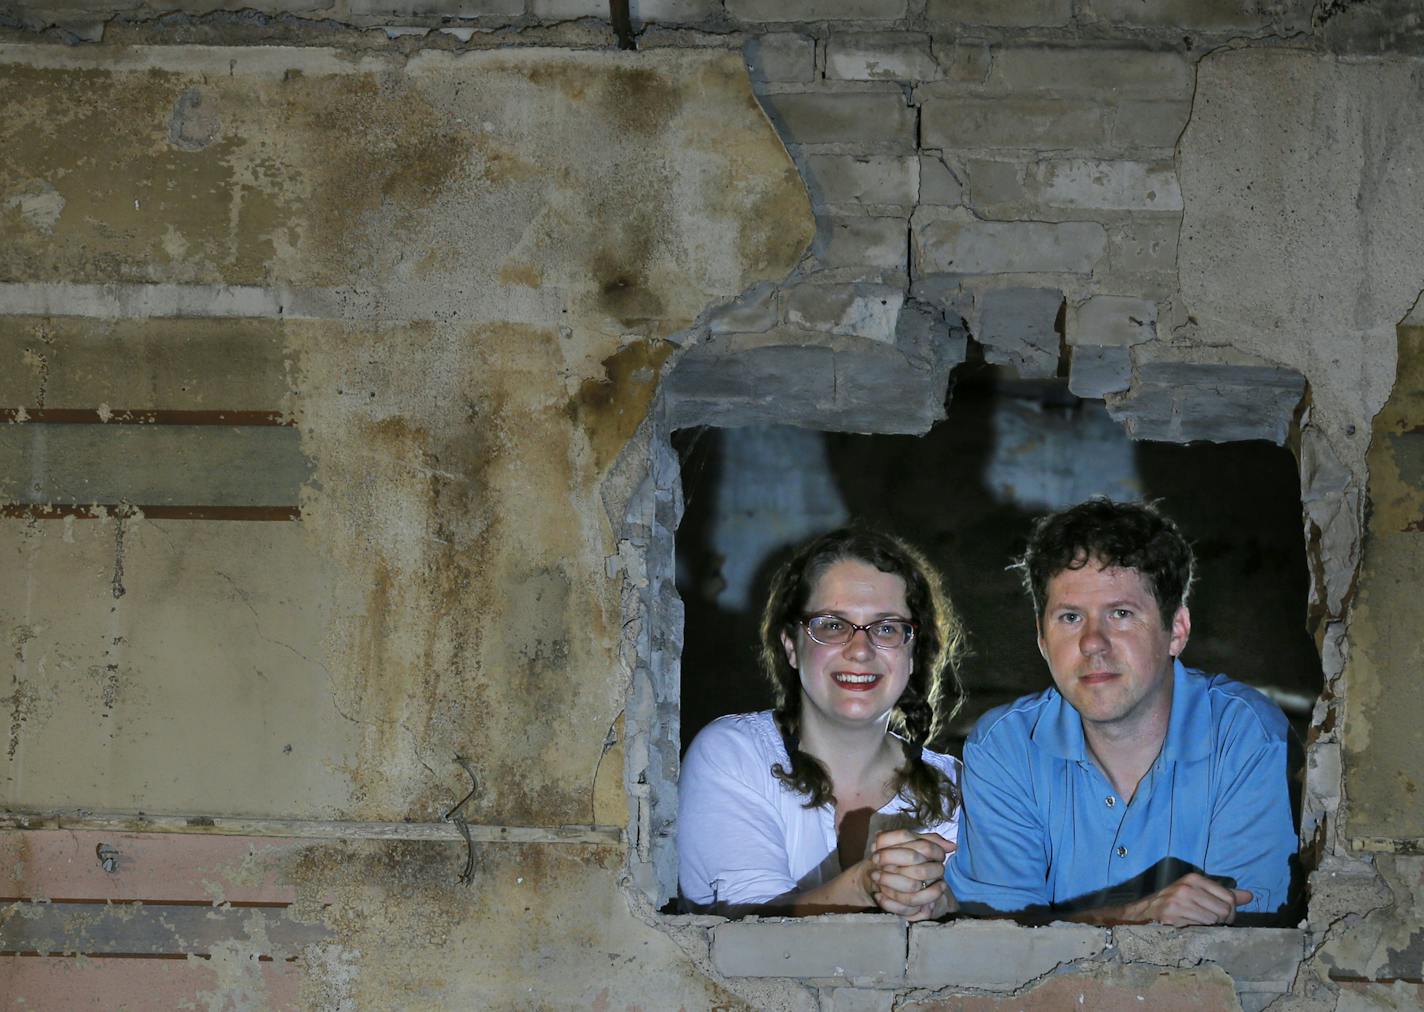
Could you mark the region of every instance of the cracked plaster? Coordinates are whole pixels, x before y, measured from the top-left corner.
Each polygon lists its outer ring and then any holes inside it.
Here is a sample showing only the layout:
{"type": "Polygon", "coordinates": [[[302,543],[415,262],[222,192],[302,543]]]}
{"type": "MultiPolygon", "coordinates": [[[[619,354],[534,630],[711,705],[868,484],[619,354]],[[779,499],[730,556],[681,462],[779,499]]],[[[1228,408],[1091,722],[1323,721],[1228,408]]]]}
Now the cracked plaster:
{"type": "MultiPolygon", "coordinates": [[[[1394,165],[1417,163],[1417,103],[1396,101],[1409,87],[1400,68],[1344,65],[1308,54],[1246,51],[1221,53],[1202,62],[1197,106],[1178,155],[1184,202],[1181,297],[1171,338],[1210,348],[1230,347],[1304,373],[1314,398],[1300,441],[1306,505],[1327,562],[1316,587],[1323,611],[1338,617],[1350,592],[1357,549],[1363,454],[1349,427],[1361,430],[1392,384],[1392,330],[1420,283],[1403,275],[1417,262],[1417,221],[1381,222],[1380,215],[1400,200],[1417,209],[1411,181],[1392,174],[1394,165]],[[1317,148],[1321,124],[1302,122],[1291,97],[1303,90],[1320,98],[1308,107],[1328,117],[1324,137],[1347,136],[1340,123],[1363,123],[1361,157],[1343,140],[1315,165],[1288,172],[1291,152],[1317,148]],[[1220,175],[1235,167],[1268,185],[1270,199],[1257,199],[1220,175]],[[1339,227],[1339,209],[1354,206],[1361,214],[1354,230],[1339,227]],[[1261,133],[1263,150],[1234,143],[1243,128],[1261,133]],[[1348,279],[1364,276],[1371,282],[1365,292],[1354,292],[1348,279]],[[1350,360],[1332,361],[1343,350],[1350,360]]],[[[677,603],[660,564],[638,573],[625,560],[639,551],[669,546],[678,511],[675,464],[655,458],[649,482],[635,459],[667,436],[644,428],[626,447],[613,438],[603,463],[612,467],[599,491],[617,538],[594,538],[606,557],[624,558],[608,571],[635,574],[624,586],[623,612],[638,619],[625,627],[626,661],[636,680],[626,737],[616,748],[627,750],[630,770],[671,775],[677,757],[657,754],[658,742],[676,738],[676,704],[642,666],[677,654],[677,603]]],[[[421,572],[422,546],[407,509],[373,500],[349,517],[335,517],[332,532],[348,558],[373,542],[390,549],[397,585],[421,572]]],[[[392,331],[312,324],[290,330],[308,383],[323,375],[322,357],[353,341],[373,355],[392,331]]],[[[417,431],[383,433],[394,450],[373,477],[400,487],[413,460],[423,481],[458,472],[426,465],[430,453],[417,431]]],[[[675,926],[657,917],[635,896],[632,904],[645,924],[664,926],[694,965],[706,935],[699,925],[675,926]]],[[[340,454],[339,430],[364,416],[344,405],[328,404],[310,420],[340,454]]],[[[758,1006],[810,1007],[808,993],[793,986],[760,993],[733,985],[742,1000],[758,1006]]],[[[383,761],[392,778],[372,782],[373,795],[386,797],[419,772],[393,751],[383,761]]],[[[377,926],[361,944],[426,944],[411,922],[377,926]]],[[[376,302],[394,317],[421,315],[418,300],[390,285],[376,302]]],[[[633,874],[660,852],[665,881],[668,844],[635,832],[633,874]]],[[[400,355],[429,346],[459,346],[452,328],[437,328],[401,345],[400,355]]],[[[358,986],[371,998],[380,976],[357,982],[343,948],[339,1001],[348,1001],[358,986]]],[[[607,341],[597,351],[565,360],[564,369],[596,381],[607,341]]],[[[558,575],[521,586],[536,604],[558,595],[558,575]]],[[[52,222],[14,208],[35,233],[62,225],[66,204],[52,222]]],[[[379,208],[364,224],[374,232],[405,224],[379,208]]],[[[310,270],[299,253],[274,241],[271,247],[290,265],[310,270]]],[[[517,317],[540,309],[516,296],[506,299],[517,317]]],[[[173,239],[165,233],[154,240],[172,257],[173,239]]],[[[348,910],[368,902],[347,891],[348,910]]],[[[706,293],[689,295],[688,306],[702,307],[706,293]]],[[[435,277],[454,275],[448,264],[436,264],[435,277]]],[[[603,557],[582,562],[603,572],[603,557]]],[[[1319,998],[1301,993],[1299,1009],[1319,998]]],[[[529,488],[506,476],[518,495],[529,488]]],[[[655,818],[646,824],[651,835],[661,831],[655,818]]],[[[508,797],[488,799],[508,811],[508,797]]],[[[423,663],[418,651],[401,664],[423,663]]],[[[332,853],[333,868],[350,860],[332,853]]],[[[1327,659],[1327,676],[1341,669],[1327,659]]]]}

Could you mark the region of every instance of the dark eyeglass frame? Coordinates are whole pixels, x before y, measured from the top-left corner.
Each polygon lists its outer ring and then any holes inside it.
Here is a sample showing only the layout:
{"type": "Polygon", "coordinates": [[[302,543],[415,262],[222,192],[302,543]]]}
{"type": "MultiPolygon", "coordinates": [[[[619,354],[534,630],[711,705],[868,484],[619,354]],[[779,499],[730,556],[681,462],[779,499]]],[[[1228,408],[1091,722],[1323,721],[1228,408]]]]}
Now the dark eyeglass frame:
{"type": "Polygon", "coordinates": [[[797,619],[797,624],[803,628],[809,638],[820,645],[831,646],[845,646],[853,640],[857,632],[864,632],[868,643],[877,650],[896,650],[905,648],[913,642],[918,632],[919,623],[914,620],[894,617],[879,619],[866,625],[856,624],[841,616],[833,613],[818,613],[809,615],[804,615],[797,619]],[[850,631],[844,640],[837,642],[827,642],[816,637],[811,628],[811,622],[821,618],[833,618],[849,627],[850,631]],[[887,645],[878,644],[870,631],[871,627],[888,622],[907,625],[910,632],[902,643],[887,645]]]}

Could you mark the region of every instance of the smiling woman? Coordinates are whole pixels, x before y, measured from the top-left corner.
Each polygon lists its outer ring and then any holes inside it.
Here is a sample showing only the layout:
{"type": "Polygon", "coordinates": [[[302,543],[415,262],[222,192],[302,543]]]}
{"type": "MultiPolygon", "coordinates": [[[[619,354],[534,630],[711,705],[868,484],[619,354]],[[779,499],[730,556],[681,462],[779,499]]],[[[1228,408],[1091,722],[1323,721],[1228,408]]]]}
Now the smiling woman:
{"type": "Polygon", "coordinates": [[[761,623],[761,664],[773,686],[774,710],[719,718],[697,735],[684,760],[679,821],[680,889],[687,908],[725,913],[805,913],[879,909],[918,920],[942,916],[953,907],[942,877],[958,828],[958,762],[924,747],[937,740],[961,700],[956,664],[962,645],[958,621],[931,564],[898,538],[850,527],[816,537],[799,547],[774,575],[761,623]]]}

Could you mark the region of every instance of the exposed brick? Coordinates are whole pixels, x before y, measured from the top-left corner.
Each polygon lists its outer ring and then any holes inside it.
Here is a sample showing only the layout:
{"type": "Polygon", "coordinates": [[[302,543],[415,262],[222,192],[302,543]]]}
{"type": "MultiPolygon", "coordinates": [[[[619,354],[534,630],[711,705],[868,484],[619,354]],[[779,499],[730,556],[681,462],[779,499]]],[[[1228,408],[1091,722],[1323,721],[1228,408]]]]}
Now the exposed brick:
{"type": "Polygon", "coordinates": [[[945,39],[937,37],[932,40],[932,52],[941,69],[942,76],[948,81],[957,83],[980,84],[987,80],[992,64],[992,50],[986,42],[956,39],[945,39]]]}
{"type": "Polygon", "coordinates": [[[919,202],[928,205],[953,206],[963,202],[963,185],[942,159],[931,154],[922,154],[919,159],[919,187],[918,196],[919,202]]]}
{"type": "Polygon", "coordinates": [[[966,920],[943,925],[911,925],[907,981],[915,986],[936,987],[948,984],[984,990],[1014,990],[1064,964],[1102,953],[1108,943],[1108,931],[1099,927],[1058,925],[1040,928],[1026,928],[1008,921],[980,921],[966,920]]]}
{"type": "Polygon", "coordinates": [[[1108,295],[1092,296],[1080,304],[1069,308],[1066,320],[1066,335],[1068,343],[1101,346],[1131,346],[1151,340],[1156,336],[1157,307],[1155,302],[1137,298],[1108,295]]]}
{"type": "Polygon", "coordinates": [[[931,54],[929,36],[915,33],[856,33],[835,35],[827,42],[826,59],[827,78],[846,80],[890,80],[913,81],[933,80],[939,76],[940,68],[931,54]]]}
{"type": "MultiPolygon", "coordinates": [[[[951,367],[963,359],[964,344],[951,341],[951,347],[938,349],[946,353],[927,360],[863,342],[859,348],[838,349],[835,356],[834,404],[837,411],[833,428],[840,431],[922,433],[944,417],[944,404],[951,367]]],[[[904,934],[900,938],[899,973],[904,974],[904,934]]]]}
{"type": "Polygon", "coordinates": [[[1120,274],[1165,272],[1175,273],[1177,266],[1177,255],[1180,220],[1143,219],[1134,217],[1115,229],[1110,243],[1109,258],[1113,271],[1120,274]]]}
{"type": "Polygon", "coordinates": [[[1134,383],[1126,393],[1106,398],[1110,416],[1124,424],[1131,438],[1173,442],[1209,441],[1218,442],[1265,439],[1282,444],[1305,391],[1305,378],[1296,371],[1224,349],[1201,349],[1161,345],[1155,342],[1138,346],[1134,351],[1136,367],[1134,383]]]}
{"type": "Polygon", "coordinates": [[[1312,6],[1311,0],[1293,0],[1265,5],[1258,0],[1154,0],[1151,4],[1138,0],[1088,0],[1084,12],[1085,18],[1102,20],[1110,24],[1205,31],[1236,32],[1273,29],[1283,32],[1309,29],[1312,6]]]}
{"type": "Polygon", "coordinates": [[[1204,962],[1216,963],[1232,977],[1238,990],[1284,992],[1290,989],[1304,952],[1304,933],[1296,929],[1205,927],[1186,932],[1158,924],[1114,928],[1114,940],[1124,960],[1149,962],[1163,965],[1192,966],[1204,962]]]}
{"type": "Polygon", "coordinates": [[[683,24],[696,23],[721,14],[722,7],[718,0],[639,0],[632,8],[639,23],[683,24]]]}
{"type": "MultiPolygon", "coordinates": [[[[702,425],[806,422],[830,413],[825,402],[835,385],[834,352],[831,348],[793,344],[780,344],[733,352],[726,351],[722,342],[706,342],[685,354],[664,383],[673,427],[702,425]]],[[[744,949],[756,946],[739,946],[742,936],[734,934],[729,942],[731,966],[745,966],[744,949]]],[[[788,975],[800,974],[786,957],[788,975]]],[[[719,927],[751,927],[751,923],[719,927]]]]}
{"type": "MultiPolygon", "coordinates": [[[[1340,54],[1361,55],[1424,56],[1424,20],[1421,16],[1417,0],[1376,0],[1370,4],[1353,4],[1346,7],[1337,5],[1331,12],[1331,16],[1324,26],[1323,38],[1328,52],[1340,54]]],[[[1296,0],[1297,7],[1303,0],[1296,0]]]]}
{"type": "Polygon", "coordinates": [[[722,307],[710,314],[708,321],[709,329],[713,334],[732,333],[763,333],[772,329],[779,321],[779,300],[774,290],[764,290],[745,295],[731,304],[722,307]]]}
{"type": "Polygon", "coordinates": [[[969,205],[982,213],[1004,205],[1020,205],[1028,202],[1024,179],[1026,168],[1023,162],[979,159],[970,159],[966,165],[966,186],[969,205]]]}
{"type": "Polygon", "coordinates": [[[786,141],[793,144],[821,144],[842,143],[862,148],[889,147],[911,150],[915,143],[915,115],[898,93],[888,93],[828,92],[789,92],[763,95],[763,101],[786,141]]]}
{"type": "Polygon", "coordinates": [[[820,992],[819,1012],[892,1012],[896,993],[892,990],[853,988],[826,988],[820,992]]]}
{"type": "Polygon", "coordinates": [[[1119,149],[1128,150],[1147,148],[1174,148],[1191,115],[1191,104],[1184,101],[1124,101],[1115,106],[1110,134],[1112,144],[1119,149]]]}
{"type": "Polygon", "coordinates": [[[1194,80],[1193,66],[1186,54],[1175,52],[1096,48],[1080,45],[1070,48],[1005,47],[996,49],[986,87],[1007,94],[1042,93],[1058,96],[1092,96],[1104,99],[1122,94],[1138,98],[1190,98],[1194,80]]]}
{"type": "Polygon", "coordinates": [[[818,254],[822,264],[828,267],[866,266],[883,269],[907,270],[907,222],[904,218],[881,217],[839,217],[828,221],[825,244],[818,254]]]}
{"type": "MultiPolygon", "coordinates": [[[[900,1012],[1060,1012],[1085,1009],[1097,1012],[1195,1012],[1206,1009],[1232,1009],[1238,1007],[1230,979],[1216,967],[1168,970],[1159,967],[1110,965],[1088,971],[1057,974],[1019,994],[1008,996],[955,996],[899,1005],[900,1012]]],[[[944,985],[959,984],[956,980],[944,980],[944,985]]],[[[998,958],[992,953],[986,958],[998,958]]]]}
{"type": "Polygon", "coordinates": [[[1090,274],[1106,250],[1106,231],[1097,222],[1072,222],[1056,224],[1039,222],[1000,222],[969,220],[932,220],[916,226],[915,233],[917,267],[920,272],[975,274],[1017,273],[1053,273],[1090,274]]]}
{"type": "Polygon", "coordinates": [[[815,79],[815,42],[811,37],[794,33],[771,33],[750,39],[744,52],[754,80],[777,82],[808,82],[815,79]]]}
{"type": "Polygon", "coordinates": [[[1103,210],[1180,211],[1183,207],[1182,196],[1174,166],[1165,162],[1151,163],[1121,160],[1065,159],[1038,162],[1032,167],[1028,177],[1029,191],[1041,205],[1050,207],[1103,210]]]}
{"type": "Polygon", "coordinates": [[[897,918],[873,914],[838,914],[787,921],[734,921],[712,927],[712,964],[720,974],[731,976],[811,976],[815,978],[837,978],[892,984],[904,978],[904,922],[897,918]]]}
{"type": "Polygon", "coordinates": [[[537,17],[548,19],[571,19],[585,17],[598,18],[606,21],[609,16],[608,5],[597,0],[529,0],[529,13],[537,17]]]}
{"type": "Polygon", "coordinates": [[[873,155],[816,155],[807,156],[808,184],[819,201],[831,204],[895,205],[912,206],[916,201],[920,186],[921,161],[913,156],[873,155]]]}
{"type": "Polygon", "coordinates": [[[1071,393],[1081,398],[1101,398],[1108,394],[1128,390],[1131,381],[1132,367],[1130,352],[1127,347],[1102,347],[1087,345],[1078,345],[1072,349],[1068,386],[1071,393]]]}
{"type": "Polygon", "coordinates": [[[1052,289],[1024,288],[1004,288],[987,291],[980,301],[976,337],[984,347],[987,362],[1012,366],[1020,378],[1048,378],[1057,375],[1060,339],[1055,325],[1064,300],[1062,292],[1052,289]]]}
{"type": "Polygon", "coordinates": [[[1023,148],[1041,150],[1101,147],[1109,138],[1111,109],[1094,102],[1031,98],[995,99],[925,98],[921,111],[922,144],[930,148],[1023,148]]]}
{"type": "Polygon", "coordinates": [[[907,0],[725,0],[726,11],[734,18],[755,22],[782,22],[848,20],[883,21],[900,19],[906,15],[907,0]]]}
{"type": "Polygon", "coordinates": [[[464,18],[487,16],[515,17],[525,13],[525,0],[427,0],[347,0],[346,7],[348,14],[353,17],[382,16],[394,16],[401,17],[431,15],[464,18]]]}
{"type": "Polygon", "coordinates": [[[856,336],[888,344],[895,343],[898,316],[906,294],[900,288],[876,284],[824,285],[804,283],[792,288],[786,297],[786,318],[790,325],[842,335],[856,336]]]}
{"type": "Polygon", "coordinates": [[[1011,27],[1054,27],[1067,24],[1072,15],[1072,0],[929,0],[926,13],[931,20],[960,24],[1011,27]]]}

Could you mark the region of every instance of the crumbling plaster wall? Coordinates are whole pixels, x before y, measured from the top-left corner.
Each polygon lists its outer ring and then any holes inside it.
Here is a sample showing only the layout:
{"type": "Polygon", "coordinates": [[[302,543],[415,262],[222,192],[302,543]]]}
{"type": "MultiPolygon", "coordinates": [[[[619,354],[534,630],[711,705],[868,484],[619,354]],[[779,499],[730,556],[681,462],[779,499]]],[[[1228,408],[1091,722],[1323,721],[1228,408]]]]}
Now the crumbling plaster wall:
{"type": "MultiPolygon", "coordinates": [[[[1408,4],[1217,3],[684,0],[633,5],[639,53],[622,55],[603,6],[554,0],[326,5],[317,0],[224,11],[135,4],[24,4],[0,16],[10,112],[0,129],[1,408],[25,409],[239,410],[283,415],[300,433],[300,522],[40,518],[60,494],[98,502],[157,467],[157,450],[138,447],[105,489],[10,480],[3,612],[14,648],[7,803],[12,807],[429,824],[465,791],[455,752],[479,771],[471,824],[627,826],[624,843],[482,843],[471,889],[453,884],[465,847],[427,841],[306,843],[261,852],[323,941],[296,947],[305,1007],[980,1007],[1082,1001],[1323,1009],[1418,1003],[1421,831],[1407,819],[1375,831],[1419,761],[1388,728],[1381,692],[1408,690],[1399,654],[1345,675],[1355,640],[1409,622],[1418,606],[1407,582],[1360,575],[1369,436],[1395,384],[1396,335],[1421,289],[1420,28],[1408,4]],[[671,427],[773,421],[868,431],[920,431],[935,421],[967,335],[1026,375],[1068,374],[1141,438],[1273,438],[1297,449],[1315,580],[1312,615],[1329,679],[1311,750],[1305,833],[1316,869],[1305,935],[954,926],[911,931],[891,919],[764,926],[654,915],[671,879],[679,608],[671,581],[671,541],[680,511],[671,427]],[[738,59],[792,162],[758,112],[738,59]],[[1350,623],[1358,579],[1371,607],[1350,623]],[[1364,836],[1402,852],[1373,857],[1364,836]]],[[[266,993],[254,965],[224,978],[218,1000],[266,993]]],[[[9,443],[11,468],[48,475],[29,435],[9,443]]],[[[237,936],[238,953],[276,945],[276,917],[237,936]]],[[[232,860],[208,869],[220,883],[243,878],[232,860]]],[[[38,876],[18,859],[13,896],[38,876]]]]}

